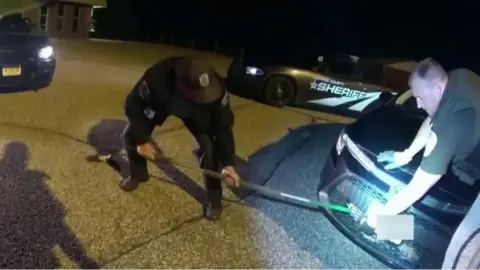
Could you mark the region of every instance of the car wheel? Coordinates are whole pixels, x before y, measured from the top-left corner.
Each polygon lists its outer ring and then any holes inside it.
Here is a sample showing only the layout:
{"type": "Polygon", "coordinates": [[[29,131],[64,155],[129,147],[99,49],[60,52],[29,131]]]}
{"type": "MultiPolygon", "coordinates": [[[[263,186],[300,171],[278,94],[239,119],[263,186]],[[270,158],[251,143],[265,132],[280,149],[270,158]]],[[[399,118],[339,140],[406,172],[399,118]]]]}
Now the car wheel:
{"type": "Polygon", "coordinates": [[[291,79],[286,76],[279,75],[273,76],[267,80],[264,86],[263,93],[263,98],[264,102],[270,105],[278,107],[282,107],[289,104],[294,101],[296,91],[295,87],[291,79]]]}

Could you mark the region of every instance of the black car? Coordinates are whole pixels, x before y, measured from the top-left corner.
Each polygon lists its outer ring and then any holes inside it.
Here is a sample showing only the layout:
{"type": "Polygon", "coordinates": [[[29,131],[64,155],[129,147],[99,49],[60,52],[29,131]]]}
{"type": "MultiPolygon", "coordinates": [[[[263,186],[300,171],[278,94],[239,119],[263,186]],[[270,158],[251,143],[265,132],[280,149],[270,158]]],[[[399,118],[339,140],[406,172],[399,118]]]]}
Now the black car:
{"type": "MultiPolygon", "coordinates": [[[[377,163],[376,158],[379,153],[386,150],[400,151],[407,148],[415,136],[426,114],[416,107],[416,101],[411,95],[411,90],[407,92],[345,127],[339,136],[322,171],[318,192],[321,201],[346,205],[352,210],[351,214],[338,213],[325,210],[326,216],[343,234],[379,260],[394,268],[440,268],[449,242],[456,228],[466,214],[480,190],[480,183],[467,175],[460,177],[462,171],[475,170],[466,164],[455,168],[455,174],[450,170],[427,194],[406,212],[414,216],[414,240],[397,243],[386,240],[377,240],[376,235],[359,228],[360,218],[365,215],[371,204],[383,204],[409,182],[421,161],[423,151],[417,154],[411,162],[401,168],[387,171],[383,169],[384,164],[377,163]]],[[[382,94],[381,101],[389,100],[388,94],[382,94]]]]}
{"type": "Polygon", "coordinates": [[[0,92],[10,92],[16,90],[37,90],[49,86],[52,80],[55,70],[56,64],[55,51],[47,35],[43,32],[31,25],[18,14],[3,16],[0,20],[0,92]]]}
{"type": "Polygon", "coordinates": [[[365,58],[343,54],[333,54],[300,61],[301,57],[279,59],[275,57],[259,60],[261,58],[239,56],[233,60],[230,66],[226,80],[228,88],[232,93],[245,97],[255,99],[270,105],[279,106],[291,105],[356,117],[377,108],[381,105],[378,98],[382,92],[400,93],[408,90],[408,76],[415,63],[414,61],[404,61],[392,59],[388,60],[365,58]]]}

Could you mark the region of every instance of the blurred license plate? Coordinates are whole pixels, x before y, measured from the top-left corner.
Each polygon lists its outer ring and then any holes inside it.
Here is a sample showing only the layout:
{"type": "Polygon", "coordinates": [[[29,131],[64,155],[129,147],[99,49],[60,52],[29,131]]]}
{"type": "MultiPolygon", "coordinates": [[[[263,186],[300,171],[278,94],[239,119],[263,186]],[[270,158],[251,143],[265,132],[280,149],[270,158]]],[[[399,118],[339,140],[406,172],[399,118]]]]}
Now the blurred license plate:
{"type": "MultiPolygon", "coordinates": [[[[373,213],[378,212],[378,210],[384,205],[377,201],[372,201],[368,208],[367,212],[367,216],[369,213],[373,213]]],[[[396,239],[385,239],[388,241],[395,244],[396,245],[400,245],[402,242],[402,240],[396,239]]],[[[379,225],[381,226],[383,225],[381,224],[379,225]]],[[[379,224],[377,224],[378,227],[379,224]]]]}
{"type": "Polygon", "coordinates": [[[2,69],[2,75],[5,76],[17,76],[21,75],[21,67],[5,67],[3,68],[2,69]]]}

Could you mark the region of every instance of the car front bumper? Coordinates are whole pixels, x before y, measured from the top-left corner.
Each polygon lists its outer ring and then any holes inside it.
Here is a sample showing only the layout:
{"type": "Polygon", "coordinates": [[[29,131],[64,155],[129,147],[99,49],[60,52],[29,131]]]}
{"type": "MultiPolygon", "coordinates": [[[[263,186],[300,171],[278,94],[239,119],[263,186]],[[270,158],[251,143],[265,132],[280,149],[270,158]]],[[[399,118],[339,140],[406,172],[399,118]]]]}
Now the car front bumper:
{"type": "Polygon", "coordinates": [[[324,202],[344,205],[348,205],[352,212],[351,214],[340,213],[326,209],[322,210],[331,223],[348,238],[357,245],[382,262],[393,268],[440,268],[447,247],[451,237],[451,232],[442,227],[413,207],[408,213],[414,215],[414,241],[404,241],[399,245],[383,240],[378,240],[375,235],[368,235],[359,228],[359,223],[372,201],[376,201],[384,204],[389,196],[378,183],[359,177],[352,168],[358,169],[358,166],[350,166],[357,162],[346,148],[338,157],[335,145],[322,171],[318,192],[319,200],[324,202]]]}
{"type": "Polygon", "coordinates": [[[27,62],[19,63],[0,63],[0,92],[8,92],[22,89],[27,90],[35,90],[39,89],[44,88],[50,85],[56,68],[56,61],[54,58],[48,61],[32,60],[27,62]],[[19,75],[9,76],[3,76],[3,68],[20,68],[21,70],[19,75]]]}

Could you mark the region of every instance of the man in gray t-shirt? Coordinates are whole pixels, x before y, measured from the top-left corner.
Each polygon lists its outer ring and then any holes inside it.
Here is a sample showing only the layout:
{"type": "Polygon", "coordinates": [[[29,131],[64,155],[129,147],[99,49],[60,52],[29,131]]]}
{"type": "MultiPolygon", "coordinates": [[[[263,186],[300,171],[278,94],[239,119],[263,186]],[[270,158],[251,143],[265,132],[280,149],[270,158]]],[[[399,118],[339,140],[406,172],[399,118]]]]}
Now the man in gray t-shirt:
{"type": "MultiPolygon", "coordinates": [[[[410,147],[401,152],[387,151],[380,153],[378,157],[378,162],[387,162],[386,169],[396,168],[405,165],[410,162],[415,154],[424,149],[424,154],[422,162],[408,185],[397,194],[385,205],[368,218],[369,226],[376,227],[376,217],[380,215],[396,215],[402,213],[427,193],[430,188],[437,183],[446,172],[450,164],[455,167],[466,166],[478,171],[480,159],[476,158],[480,154],[478,145],[479,137],[480,119],[477,115],[480,110],[480,76],[467,69],[455,69],[448,73],[435,61],[429,58],[422,61],[418,64],[410,76],[409,83],[419,108],[423,109],[427,112],[428,116],[424,121],[410,147]]],[[[469,266],[473,256],[480,249],[480,245],[472,245],[472,240],[480,237],[475,236],[480,228],[480,197],[477,197],[469,212],[459,226],[452,239],[446,254],[442,268],[449,269],[472,267],[477,269],[477,266],[469,266]]]]}

